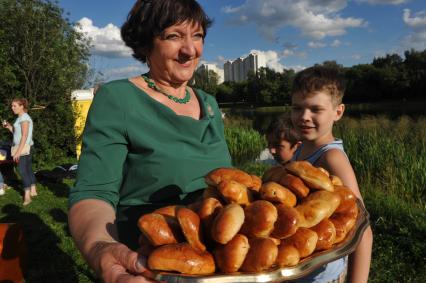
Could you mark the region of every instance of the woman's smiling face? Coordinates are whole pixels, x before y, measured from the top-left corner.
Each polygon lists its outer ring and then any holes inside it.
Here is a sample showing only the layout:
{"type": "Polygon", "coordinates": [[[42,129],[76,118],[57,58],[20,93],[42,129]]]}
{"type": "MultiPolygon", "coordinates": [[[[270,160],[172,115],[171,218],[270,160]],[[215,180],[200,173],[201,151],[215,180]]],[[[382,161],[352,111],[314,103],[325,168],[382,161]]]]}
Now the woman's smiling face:
{"type": "Polygon", "coordinates": [[[147,58],[149,63],[151,76],[157,80],[165,81],[171,84],[181,84],[189,81],[192,77],[203,51],[204,35],[202,27],[196,23],[187,21],[182,23],[176,24],[165,29],[161,35],[154,38],[152,50],[147,58]]]}
{"type": "Polygon", "coordinates": [[[18,115],[24,112],[24,108],[23,105],[22,105],[15,101],[16,102],[12,102],[11,108],[14,114],[17,115],[18,115]]]}

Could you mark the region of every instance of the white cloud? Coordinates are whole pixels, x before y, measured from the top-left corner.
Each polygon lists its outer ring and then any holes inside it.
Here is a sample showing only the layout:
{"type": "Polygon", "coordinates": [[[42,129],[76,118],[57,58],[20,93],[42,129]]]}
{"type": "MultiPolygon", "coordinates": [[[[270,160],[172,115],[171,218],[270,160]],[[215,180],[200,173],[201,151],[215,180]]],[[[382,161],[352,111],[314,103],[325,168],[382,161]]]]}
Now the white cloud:
{"type": "Polygon", "coordinates": [[[410,9],[404,9],[403,14],[403,19],[405,23],[409,26],[413,28],[426,28],[426,12],[424,11],[419,12],[412,16],[411,18],[411,13],[410,9]]]}
{"type": "Polygon", "coordinates": [[[266,64],[266,66],[278,72],[282,72],[283,68],[284,70],[284,65],[280,63],[281,57],[279,53],[275,51],[271,50],[265,51],[255,50],[251,50],[250,53],[256,53],[261,54],[264,56],[266,64]]]}
{"type": "Polygon", "coordinates": [[[306,66],[300,65],[293,65],[291,66],[287,66],[286,70],[287,69],[292,69],[296,72],[302,71],[302,70],[306,69],[306,66]]]}
{"type": "Polygon", "coordinates": [[[92,49],[92,54],[110,58],[130,57],[132,53],[131,48],[126,47],[120,36],[120,29],[116,26],[112,24],[109,24],[104,27],[98,27],[93,25],[93,21],[91,19],[84,17],[77,22],[78,24],[75,29],[83,33],[91,40],[92,49]]]}
{"type": "Polygon", "coordinates": [[[352,54],[351,58],[354,59],[358,60],[361,59],[362,56],[359,54],[352,54]]]}
{"type": "Polygon", "coordinates": [[[306,52],[294,50],[292,49],[285,49],[281,52],[281,56],[282,58],[293,57],[306,58],[307,55],[306,52]]]}
{"type": "Polygon", "coordinates": [[[406,3],[410,1],[411,0],[357,0],[357,2],[364,3],[366,3],[374,5],[398,5],[406,3]]]}
{"type": "Polygon", "coordinates": [[[288,57],[293,56],[295,52],[292,50],[288,49],[284,49],[282,52],[282,56],[285,58],[288,57]]]}
{"type": "Polygon", "coordinates": [[[107,81],[114,79],[125,78],[136,76],[139,75],[148,71],[148,69],[145,65],[139,64],[141,65],[131,65],[123,67],[114,68],[108,69],[102,71],[107,81]]]}
{"type": "Polygon", "coordinates": [[[330,46],[335,47],[339,47],[342,43],[340,40],[336,39],[330,44],[330,46]]]}
{"type": "Polygon", "coordinates": [[[412,29],[411,33],[404,38],[402,42],[402,46],[406,49],[411,48],[422,50],[426,48],[426,11],[418,12],[412,15],[410,9],[404,9],[403,14],[403,19],[404,23],[412,29]]]}
{"type": "Polygon", "coordinates": [[[283,27],[289,26],[299,28],[304,36],[318,40],[328,36],[337,36],[345,34],[348,28],[366,27],[367,23],[364,19],[348,17],[343,18],[336,14],[347,6],[347,0],[301,0],[296,2],[291,0],[247,0],[242,5],[235,7],[228,6],[222,10],[233,18],[229,21],[235,24],[243,24],[254,23],[260,33],[266,38],[274,41],[276,32],[283,27]]]}
{"type": "Polygon", "coordinates": [[[309,47],[312,48],[321,48],[326,47],[326,44],[325,43],[316,41],[317,42],[310,41],[308,44],[309,47]]]}

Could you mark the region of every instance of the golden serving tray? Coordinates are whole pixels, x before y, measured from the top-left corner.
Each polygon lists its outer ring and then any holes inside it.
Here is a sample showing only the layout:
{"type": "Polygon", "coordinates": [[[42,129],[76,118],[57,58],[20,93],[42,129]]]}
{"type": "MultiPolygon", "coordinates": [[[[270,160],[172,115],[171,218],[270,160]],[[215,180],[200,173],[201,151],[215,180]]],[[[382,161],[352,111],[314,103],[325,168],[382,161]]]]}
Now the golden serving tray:
{"type": "Polygon", "coordinates": [[[269,271],[258,273],[240,273],[224,274],[216,273],[209,275],[192,275],[163,272],[155,272],[154,275],[155,280],[171,283],[220,283],[251,282],[279,282],[301,278],[307,275],[323,265],[330,262],[343,257],[353,252],[356,248],[362,237],[364,231],[369,225],[369,213],[358,199],[357,203],[359,208],[359,212],[355,226],[347,236],[345,240],[327,251],[316,252],[311,256],[303,259],[294,267],[274,268],[269,271]]]}

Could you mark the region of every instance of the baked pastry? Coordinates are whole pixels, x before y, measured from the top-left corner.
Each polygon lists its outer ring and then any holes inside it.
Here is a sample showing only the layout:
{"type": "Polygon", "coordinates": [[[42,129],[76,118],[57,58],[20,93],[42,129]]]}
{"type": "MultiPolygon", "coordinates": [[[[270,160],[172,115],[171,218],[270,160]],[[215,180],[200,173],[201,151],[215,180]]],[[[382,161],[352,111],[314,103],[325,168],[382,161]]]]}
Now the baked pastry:
{"type": "Polygon", "coordinates": [[[345,212],[350,210],[353,209],[353,202],[355,202],[357,198],[353,192],[352,191],[352,190],[344,186],[337,186],[339,185],[335,186],[335,193],[336,193],[341,197],[341,201],[339,206],[338,207],[335,212],[338,213],[345,212]]]}
{"type": "Polygon", "coordinates": [[[277,214],[278,214],[276,222],[274,224],[274,228],[270,236],[280,239],[286,238],[296,233],[299,226],[300,219],[300,215],[298,211],[293,207],[289,207],[283,204],[276,205],[277,210],[277,214]]]}
{"type": "Polygon", "coordinates": [[[290,190],[300,199],[305,197],[309,194],[310,190],[309,189],[303,182],[300,178],[294,175],[290,174],[287,174],[280,178],[278,182],[282,185],[290,190]]]}
{"type": "Polygon", "coordinates": [[[185,206],[177,205],[169,205],[171,206],[167,206],[159,208],[153,211],[153,213],[156,213],[161,214],[167,216],[176,217],[176,212],[178,208],[184,207],[185,206]]]}
{"type": "Polygon", "coordinates": [[[250,247],[249,242],[247,237],[241,234],[237,234],[231,241],[224,245],[217,245],[214,251],[214,255],[216,262],[217,268],[221,271],[225,273],[231,273],[236,272],[239,270],[245,259],[250,247]]]}
{"type": "Polygon", "coordinates": [[[140,230],[149,241],[154,247],[167,244],[174,244],[179,242],[182,238],[176,218],[165,216],[161,214],[155,213],[150,213],[144,215],[139,218],[138,222],[138,226],[140,230]]]}
{"type": "Polygon", "coordinates": [[[176,217],[179,223],[184,236],[189,244],[194,248],[201,251],[205,251],[206,249],[205,245],[201,241],[202,236],[200,224],[200,218],[195,212],[190,209],[182,207],[177,210],[176,217]]]}
{"type": "Polygon", "coordinates": [[[263,184],[260,190],[260,197],[264,200],[271,201],[269,202],[275,203],[279,203],[284,204],[291,207],[295,206],[297,201],[296,197],[291,191],[277,183],[273,182],[268,182],[263,184]]]}
{"type": "Polygon", "coordinates": [[[223,206],[220,201],[215,198],[210,197],[203,200],[199,209],[198,210],[198,216],[200,217],[201,221],[203,224],[205,229],[210,229],[212,222],[214,218],[223,207],[223,206]]]}
{"type": "Polygon", "coordinates": [[[275,263],[278,253],[278,248],[272,239],[266,238],[253,238],[249,240],[250,248],[241,267],[241,271],[248,272],[258,272],[263,271],[268,269],[275,263]]]}
{"type": "Polygon", "coordinates": [[[216,187],[212,186],[208,186],[203,192],[202,198],[204,199],[209,198],[215,198],[222,202],[223,201],[222,196],[218,191],[216,187]]]}
{"type": "Polygon", "coordinates": [[[217,189],[218,191],[221,195],[224,200],[228,203],[235,203],[243,205],[245,205],[251,202],[252,201],[252,197],[250,189],[249,191],[246,186],[236,181],[232,180],[223,180],[218,184],[217,189]]]}
{"type": "Polygon", "coordinates": [[[275,182],[279,182],[279,181],[283,176],[287,174],[287,172],[283,166],[282,165],[278,165],[268,169],[263,175],[262,180],[264,182],[271,182],[269,181],[275,182]]]}
{"type": "Polygon", "coordinates": [[[301,178],[309,188],[315,189],[319,189],[329,191],[333,191],[334,187],[328,175],[307,161],[292,161],[285,165],[285,169],[289,172],[301,178]]]}
{"type": "Polygon", "coordinates": [[[336,230],[334,224],[328,219],[324,219],[318,224],[309,229],[317,233],[318,237],[318,241],[315,248],[315,251],[318,251],[330,249],[335,242],[336,236],[336,230]]]}
{"type": "Polygon", "coordinates": [[[265,200],[258,200],[251,203],[244,208],[245,219],[244,223],[241,228],[241,233],[251,238],[256,237],[268,237],[274,228],[274,224],[277,219],[277,210],[275,206],[270,202],[265,200]]]}
{"type": "Polygon", "coordinates": [[[342,181],[339,177],[334,175],[330,175],[329,177],[331,181],[334,186],[343,186],[343,182],[342,181]]]}
{"type": "Polygon", "coordinates": [[[353,201],[348,203],[348,208],[343,212],[335,213],[330,217],[330,221],[334,224],[336,231],[336,238],[334,243],[339,243],[343,241],[354,226],[356,224],[356,220],[358,215],[358,207],[356,201],[353,201]]]}
{"type": "Polygon", "coordinates": [[[302,227],[309,228],[315,226],[323,220],[330,217],[340,204],[340,197],[338,194],[326,191],[321,190],[312,193],[307,197],[303,201],[301,204],[295,207],[301,216],[301,220],[299,226],[302,227]]]}
{"type": "Polygon", "coordinates": [[[302,227],[297,230],[295,234],[290,237],[286,239],[282,240],[282,244],[285,245],[291,245],[295,247],[298,251],[301,259],[310,255],[314,252],[318,239],[318,235],[313,231],[307,228],[302,227]]]}
{"type": "Polygon", "coordinates": [[[213,221],[211,229],[211,235],[213,240],[221,244],[225,244],[232,240],[239,231],[244,222],[245,216],[243,208],[237,204],[229,204],[220,210],[218,214],[213,221]]]}
{"type": "Polygon", "coordinates": [[[261,178],[255,175],[251,175],[252,179],[252,186],[248,188],[254,191],[258,192],[262,184],[262,182],[261,178]]]}
{"type": "Polygon", "coordinates": [[[300,255],[298,250],[292,245],[281,243],[278,247],[278,253],[276,261],[276,264],[281,267],[294,266],[298,264],[300,260],[300,255]]]}
{"type": "Polygon", "coordinates": [[[205,180],[206,183],[211,186],[218,186],[220,182],[224,181],[228,181],[232,180],[240,183],[246,186],[247,187],[252,187],[253,185],[253,181],[251,176],[245,172],[241,170],[234,168],[219,168],[212,171],[206,175],[205,180]]]}
{"type": "Polygon", "coordinates": [[[147,262],[148,268],[152,270],[167,271],[176,271],[181,273],[197,275],[210,274],[215,272],[215,264],[213,256],[208,251],[201,252],[195,249],[189,243],[179,243],[177,244],[166,245],[156,248],[149,256],[147,262]]]}

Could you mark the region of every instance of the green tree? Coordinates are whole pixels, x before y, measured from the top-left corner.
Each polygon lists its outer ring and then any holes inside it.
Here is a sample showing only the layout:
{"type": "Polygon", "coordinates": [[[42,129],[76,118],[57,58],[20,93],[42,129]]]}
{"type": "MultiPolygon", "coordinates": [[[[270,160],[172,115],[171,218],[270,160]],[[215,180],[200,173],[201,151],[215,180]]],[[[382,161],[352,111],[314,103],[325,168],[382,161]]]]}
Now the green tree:
{"type": "Polygon", "coordinates": [[[217,86],[217,90],[216,97],[217,102],[220,103],[232,102],[236,100],[233,96],[233,90],[232,86],[230,82],[226,82],[217,86]]]}
{"type": "Polygon", "coordinates": [[[33,118],[35,126],[34,138],[36,143],[35,161],[39,163],[44,162],[57,162],[74,154],[75,142],[73,127],[74,121],[70,98],[71,91],[82,87],[85,81],[87,73],[87,62],[89,54],[89,42],[79,33],[75,29],[68,19],[64,18],[62,9],[58,7],[57,3],[41,0],[1,0],[0,5],[0,54],[0,87],[0,98],[8,108],[11,97],[24,97],[28,99],[31,105],[42,105],[46,109],[35,111],[30,110],[30,114],[33,118]]]}
{"type": "Polygon", "coordinates": [[[426,88],[426,50],[421,51],[409,50],[404,53],[405,56],[404,65],[405,66],[410,87],[410,96],[418,98],[425,98],[426,88]]]}
{"type": "Polygon", "coordinates": [[[198,69],[194,74],[192,81],[192,85],[193,87],[201,89],[208,93],[212,95],[216,95],[218,83],[219,81],[219,75],[215,72],[212,70],[208,70],[204,68],[200,69],[198,69]]]}

